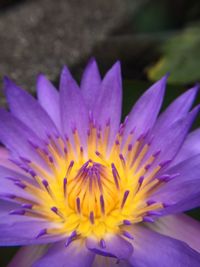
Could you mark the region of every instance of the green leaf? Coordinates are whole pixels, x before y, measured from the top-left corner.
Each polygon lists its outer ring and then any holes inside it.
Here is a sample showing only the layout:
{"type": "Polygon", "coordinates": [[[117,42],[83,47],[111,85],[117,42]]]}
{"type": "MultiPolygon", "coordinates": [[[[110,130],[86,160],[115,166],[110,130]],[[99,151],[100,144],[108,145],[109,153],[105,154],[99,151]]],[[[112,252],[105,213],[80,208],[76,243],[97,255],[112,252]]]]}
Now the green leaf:
{"type": "Polygon", "coordinates": [[[157,63],[148,69],[148,77],[152,80],[156,80],[168,72],[170,72],[170,76],[168,81],[172,83],[179,83],[183,84],[188,83],[193,83],[200,80],[200,27],[194,26],[186,29],[180,33],[174,35],[164,43],[162,48],[163,54],[161,58],[159,59],[157,63]]]}

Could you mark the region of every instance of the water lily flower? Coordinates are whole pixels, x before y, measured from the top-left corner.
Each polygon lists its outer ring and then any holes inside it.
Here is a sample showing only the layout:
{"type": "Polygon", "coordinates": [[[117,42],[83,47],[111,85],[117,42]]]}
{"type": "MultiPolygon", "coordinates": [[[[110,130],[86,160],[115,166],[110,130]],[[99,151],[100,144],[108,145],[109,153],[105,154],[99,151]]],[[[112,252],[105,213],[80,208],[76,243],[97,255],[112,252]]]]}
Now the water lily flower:
{"type": "Polygon", "coordinates": [[[179,97],[159,116],[166,85],[167,75],[162,78],[148,89],[135,104],[130,113],[121,125],[122,85],[119,61],[110,69],[102,80],[96,63],[93,58],[86,67],[79,87],[65,66],[61,74],[59,91],[41,74],[37,82],[37,100],[5,77],[4,88],[10,110],[0,109],[0,141],[2,145],[0,155],[0,246],[22,246],[8,267],[108,267],[118,266],[125,267],[131,266],[138,267],[200,267],[200,223],[182,213],[199,206],[200,202],[200,130],[189,133],[192,124],[199,111],[199,106],[192,108],[198,89],[196,85],[179,97]]]}

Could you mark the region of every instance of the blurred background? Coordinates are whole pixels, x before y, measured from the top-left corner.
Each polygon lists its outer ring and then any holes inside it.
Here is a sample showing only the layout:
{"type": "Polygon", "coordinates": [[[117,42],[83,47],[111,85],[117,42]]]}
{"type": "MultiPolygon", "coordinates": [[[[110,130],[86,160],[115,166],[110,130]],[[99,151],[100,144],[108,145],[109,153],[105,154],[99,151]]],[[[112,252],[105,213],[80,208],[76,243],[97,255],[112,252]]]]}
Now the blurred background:
{"type": "MultiPolygon", "coordinates": [[[[124,106],[123,115],[127,114],[134,102],[150,84],[168,72],[170,73],[164,108],[173,99],[189,87],[200,80],[200,0],[194,0],[106,0],[59,0],[55,1],[47,0],[0,0],[0,82],[4,75],[8,75],[19,85],[34,94],[36,77],[38,73],[45,73],[57,85],[59,73],[63,65],[67,64],[76,78],[80,80],[83,69],[89,58],[93,56],[97,59],[102,75],[106,72],[117,59],[121,60],[124,83],[124,106]]],[[[18,248],[0,248],[0,267],[5,267],[18,248]]],[[[200,210],[190,211],[190,215],[200,220],[200,210]]],[[[5,106],[5,101],[1,89],[0,94],[0,104],[5,106]]],[[[197,119],[196,126],[200,124],[197,119]]]]}

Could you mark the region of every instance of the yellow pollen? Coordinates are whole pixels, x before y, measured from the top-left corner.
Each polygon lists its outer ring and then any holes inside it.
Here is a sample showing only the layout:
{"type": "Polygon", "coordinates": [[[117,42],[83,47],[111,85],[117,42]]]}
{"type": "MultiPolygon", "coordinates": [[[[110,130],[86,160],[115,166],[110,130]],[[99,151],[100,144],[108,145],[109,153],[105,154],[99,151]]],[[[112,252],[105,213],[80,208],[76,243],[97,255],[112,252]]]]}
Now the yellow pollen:
{"type": "MultiPolygon", "coordinates": [[[[53,227],[44,231],[47,234],[65,234],[68,236],[80,235],[81,237],[94,236],[100,240],[108,233],[116,233],[120,232],[125,220],[132,224],[142,222],[150,211],[158,211],[163,208],[162,203],[158,203],[148,204],[147,201],[155,187],[160,186],[161,182],[155,176],[161,167],[156,165],[151,169],[149,166],[155,162],[155,155],[145,159],[150,146],[147,144],[143,144],[143,138],[138,139],[132,144],[134,132],[130,133],[124,146],[122,148],[122,133],[118,134],[112,148],[108,151],[108,144],[110,132],[110,126],[108,122],[103,130],[98,128],[91,122],[87,135],[87,148],[83,147],[81,143],[81,139],[76,128],[72,133],[71,138],[64,140],[60,137],[49,137],[49,143],[46,148],[46,152],[41,148],[36,148],[37,153],[51,170],[47,171],[33,162],[27,163],[28,167],[32,170],[36,185],[31,185],[27,181],[25,190],[34,196],[38,201],[31,200],[27,203],[32,207],[24,211],[27,216],[39,217],[47,220],[53,223],[53,227]]],[[[18,200],[25,202],[22,198],[18,200]]]]}

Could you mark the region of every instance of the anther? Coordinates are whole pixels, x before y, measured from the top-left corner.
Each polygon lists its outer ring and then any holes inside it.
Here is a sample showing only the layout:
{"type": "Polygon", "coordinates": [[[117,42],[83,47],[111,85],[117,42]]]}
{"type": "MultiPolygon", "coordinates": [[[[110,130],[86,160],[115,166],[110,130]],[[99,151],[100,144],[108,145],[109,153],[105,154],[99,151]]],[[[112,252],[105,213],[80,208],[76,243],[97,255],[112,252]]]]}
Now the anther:
{"type": "Polygon", "coordinates": [[[119,146],[120,144],[119,140],[118,139],[115,141],[115,145],[119,146]]]}
{"type": "Polygon", "coordinates": [[[106,127],[109,127],[110,125],[110,118],[108,118],[106,122],[106,127]]]}
{"type": "Polygon", "coordinates": [[[100,201],[101,211],[103,215],[105,212],[105,206],[104,199],[103,195],[100,195],[100,201]]]}
{"type": "Polygon", "coordinates": [[[161,212],[157,211],[148,211],[147,214],[149,216],[160,216],[161,214],[161,212]]]}
{"type": "Polygon", "coordinates": [[[80,148],[80,152],[82,155],[84,151],[82,145],[80,148]]]}
{"type": "Polygon", "coordinates": [[[121,154],[119,154],[119,157],[122,163],[123,167],[125,167],[126,163],[124,156],[121,154]]]}
{"type": "Polygon", "coordinates": [[[37,176],[36,172],[33,170],[31,169],[30,168],[29,173],[33,178],[37,176]]]}
{"type": "Polygon", "coordinates": [[[98,130],[97,135],[97,137],[100,141],[101,137],[101,134],[98,130]]]}
{"type": "Polygon", "coordinates": [[[32,141],[30,140],[28,140],[28,143],[36,150],[40,147],[32,141]]]}
{"type": "MultiPolygon", "coordinates": [[[[47,156],[49,156],[49,152],[47,148],[42,148],[41,151],[47,156]]],[[[48,144],[45,145],[48,146],[48,144]]]]}
{"type": "Polygon", "coordinates": [[[162,150],[159,150],[153,154],[154,159],[155,158],[159,155],[160,155],[161,151],[162,150]]]}
{"type": "Polygon", "coordinates": [[[32,163],[31,162],[30,160],[24,157],[20,157],[22,156],[18,157],[24,162],[28,164],[32,163]]]}
{"type": "Polygon", "coordinates": [[[90,129],[87,129],[87,136],[89,137],[91,133],[90,129]]]}
{"type": "Polygon", "coordinates": [[[38,234],[36,237],[36,239],[41,238],[39,237],[43,236],[47,234],[47,229],[42,229],[38,234]]]}
{"type": "Polygon", "coordinates": [[[147,164],[145,167],[146,172],[147,171],[151,168],[152,164],[147,164]]]}
{"type": "Polygon", "coordinates": [[[31,204],[22,204],[21,207],[25,209],[32,209],[33,207],[33,205],[31,204]]]}
{"type": "Polygon", "coordinates": [[[79,213],[80,215],[81,211],[80,198],[78,196],[76,199],[76,205],[78,213],[79,213]]]}
{"type": "Polygon", "coordinates": [[[74,161],[72,160],[69,165],[68,167],[66,176],[68,176],[69,175],[74,164],[74,161]]]}
{"type": "Polygon", "coordinates": [[[124,236],[129,239],[133,240],[134,238],[133,237],[129,232],[125,231],[123,232],[123,236],[124,236]]]}
{"type": "Polygon", "coordinates": [[[130,192],[131,191],[127,190],[124,192],[123,200],[122,198],[121,208],[123,208],[127,199],[130,192]]]}
{"type": "Polygon", "coordinates": [[[129,116],[127,115],[124,120],[124,125],[126,125],[128,120],[129,116]]]}
{"type": "Polygon", "coordinates": [[[65,244],[65,247],[68,247],[77,235],[76,230],[75,232],[74,230],[68,238],[65,244]]]}
{"type": "Polygon", "coordinates": [[[2,193],[1,195],[0,193],[0,198],[4,198],[13,199],[17,198],[16,195],[8,193],[2,193]]]}
{"type": "Polygon", "coordinates": [[[101,152],[96,151],[95,154],[98,156],[102,155],[99,153],[101,152]]]}
{"type": "Polygon", "coordinates": [[[63,215],[62,214],[57,207],[53,206],[55,207],[51,207],[51,211],[53,212],[60,217],[63,218],[63,215]]]}
{"type": "Polygon", "coordinates": [[[145,135],[146,134],[141,134],[137,139],[138,142],[140,142],[144,139],[145,135]]]}
{"type": "Polygon", "coordinates": [[[105,249],[106,247],[106,243],[104,239],[101,239],[99,243],[99,244],[102,249],[105,249]]]}
{"type": "Polygon", "coordinates": [[[128,147],[128,151],[131,151],[133,147],[132,144],[129,144],[128,147]]]}
{"type": "Polygon", "coordinates": [[[12,180],[10,181],[16,182],[20,182],[20,179],[13,177],[5,177],[5,179],[12,180]]]}
{"type": "Polygon", "coordinates": [[[126,225],[132,225],[131,221],[127,220],[123,220],[123,224],[126,225]]]}
{"type": "Polygon", "coordinates": [[[163,168],[167,166],[171,163],[172,160],[168,160],[161,162],[159,165],[161,168],[163,168]]]}
{"type": "Polygon", "coordinates": [[[114,164],[114,163],[111,164],[112,170],[112,172],[115,184],[117,189],[119,189],[119,181],[118,183],[119,178],[120,178],[117,170],[114,164]]]}
{"type": "Polygon", "coordinates": [[[166,182],[169,178],[170,180],[170,175],[168,174],[164,174],[156,178],[159,180],[163,182],[166,182]]]}
{"type": "Polygon", "coordinates": [[[143,219],[144,222],[153,223],[154,221],[154,219],[152,217],[144,216],[143,219]]]}
{"type": "Polygon", "coordinates": [[[74,122],[72,122],[72,126],[71,129],[73,134],[75,135],[77,132],[77,128],[74,122]]]}
{"type": "Polygon", "coordinates": [[[141,186],[144,180],[144,176],[140,176],[140,177],[138,181],[138,182],[141,186]]]}
{"type": "Polygon", "coordinates": [[[64,151],[65,155],[67,155],[68,151],[66,147],[64,147],[64,151]]]}
{"type": "Polygon", "coordinates": [[[95,170],[96,179],[97,177],[97,183],[100,191],[102,194],[103,190],[101,180],[101,179],[98,169],[96,172],[95,170]]]}
{"type": "Polygon", "coordinates": [[[92,212],[90,212],[90,216],[89,217],[91,224],[94,224],[94,213],[92,212]]]}
{"type": "Polygon", "coordinates": [[[149,200],[146,202],[148,206],[155,204],[157,202],[154,200],[149,200]]]}
{"type": "Polygon", "coordinates": [[[44,179],[43,181],[42,179],[42,183],[48,192],[49,192],[49,185],[48,181],[44,179]]]}
{"type": "Polygon", "coordinates": [[[93,113],[90,109],[89,112],[89,122],[92,123],[93,121],[93,117],[94,119],[93,114],[93,113]]]}
{"type": "Polygon", "coordinates": [[[26,172],[28,172],[29,169],[24,165],[20,162],[14,159],[8,159],[8,160],[20,168],[26,172]]]}
{"type": "Polygon", "coordinates": [[[52,211],[56,214],[58,215],[58,211],[57,207],[53,206],[55,207],[51,207],[51,211],[52,211]]]}
{"type": "Polygon", "coordinates": [[[130,131],[130,135],[133,135],[135,131],[136,127],[135,127],[130,131]]]}
{"type": "Polygon", "coordinates": [[[13,210],[8,213],[11,215],[24,215],[26,211],[24,210],[13,210]]]}
{"type": "Polygon", "coordinates": [[[27,186],[20,181],[16,181],[14,184],[22,189],[25,189],[26,187],[27,186]]]}
{"type": "Polygon", "coordinates": [[[66,196],[67,188],[67,178],[64,178],[63,181],[63,186],[64,196],[66,196]]]}
{"type": "Polygon", "coordinates": [[[52,165],[54,162],[53,157],[52,156],[48,156],[49,161],[52,165]]]}

